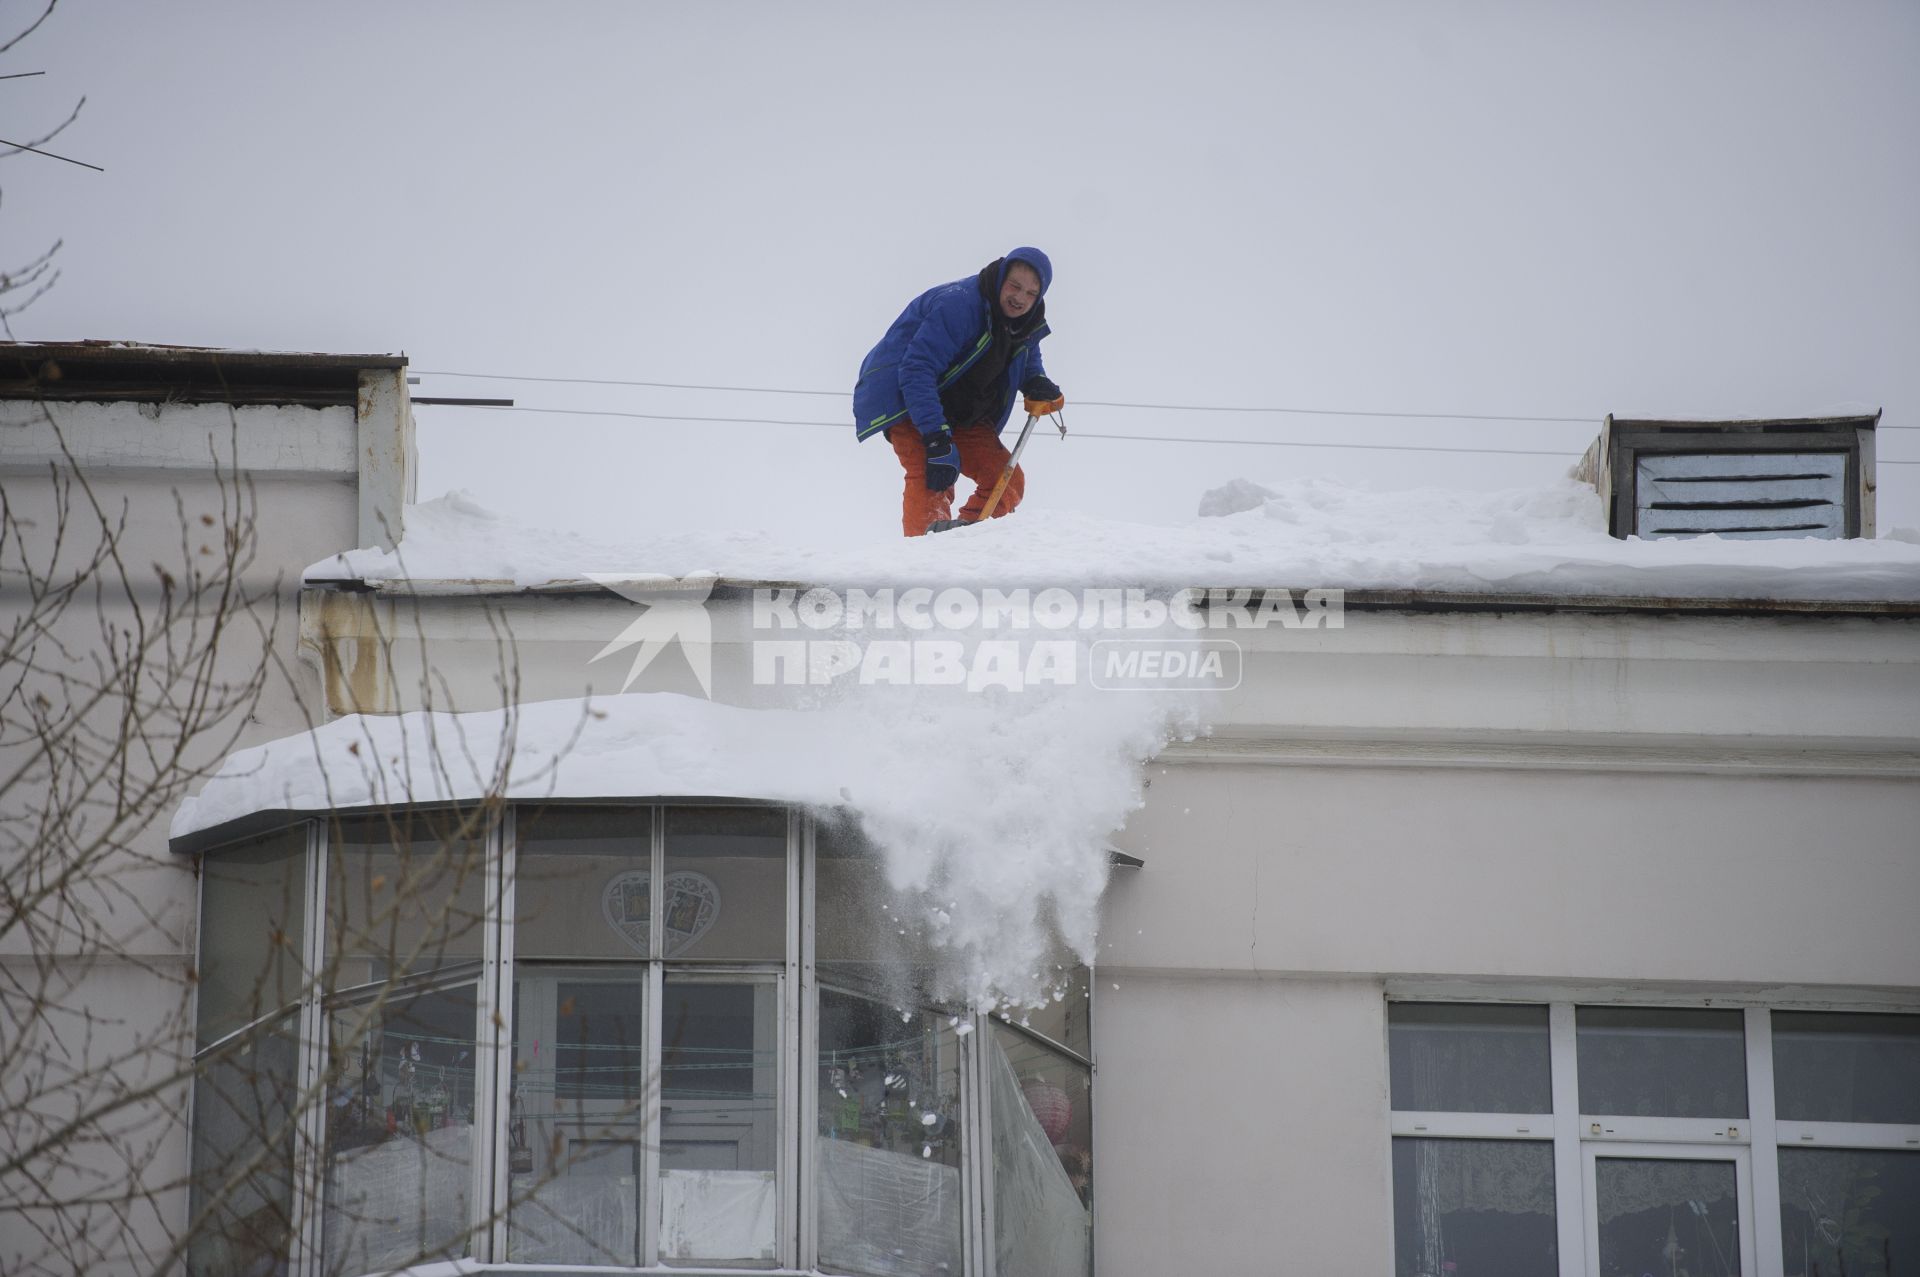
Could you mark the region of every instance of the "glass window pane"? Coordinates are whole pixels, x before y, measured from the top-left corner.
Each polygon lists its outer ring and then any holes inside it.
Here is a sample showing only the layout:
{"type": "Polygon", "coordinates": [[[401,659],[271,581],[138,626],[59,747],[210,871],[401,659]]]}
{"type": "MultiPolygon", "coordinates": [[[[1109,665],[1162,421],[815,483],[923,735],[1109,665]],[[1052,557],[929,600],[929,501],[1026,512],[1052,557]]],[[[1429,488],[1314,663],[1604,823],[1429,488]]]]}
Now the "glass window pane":
{"type": "Polygon", "coordinates": [[[1439,1277],[1443,1274],[1501,1274],[1510,1277],[1551,1277],[1558,1272],[1552,1143],[1538,1142],[1396,1138],[1392,1141],[1395,1277],[1439,1277]]]}
{"type": "Polygon", "coordinates": [[[1046,1006],[1008,1012],[1003,1018],[1091,1059],[1092,971],[1064,950],[1057,954],[1054,964],[1055,995],[1046,1006]]]}
{"type": "Polygon", "coordinates": [[[660,1184],[662,1261],[774,1261],[778,1210],[776,1175],[778,1140],[778,986],[771,980],[719,982],[669,977],[663,985],[662,1010],[660,1184]]]}
{"type": "Polygon", "coordinates": [[[665,957],[707,960],[783,960],[786,950],[787,813],[784,809],[751,807],[679,807],[666,810],[666,877],[662,898],[665,957]]]}
{"type": "Polygon", "coordinates": [[[1640,1277],[1643,1273],[1735,1277],[1742,1272],[1739,1250],[1735,1166],[1734,1162],[1603,1157],[1596,1160],[1596,1186],[1601,1277],[1640,1277]]]}
{"type": "Polygon", "coordinates": [[[819,1130],[814,1144],[819,1204],[818,1235],[822,1264],[835,1270],[864,1274],[941,1274],[962,1272],[961,1230],[959,1040],[947,1014],[897,1008],[854,993],[823,987],[819,995],[819,1130]]]}
{"type": "Polygon", "coordinates": [[[211,851],[202,861],[202,903],[198,969],[198,1043],[203,1046],[297,1000],[301,986],[306,876],[306,827],[302,825],[245,845],[211,851]]]}
{"type": "Polygon", "coordinates": [[[432,1258],[450,1258],[469,1253],[474,1096],[475,988],[471,986],[388,996],[386,1002],[341,1006],[330,1014],[324,1249],[327,1272],[374,1272],[432,1258]]]}
{"type": "Polygon", "coordinates": [[[188,1248],[189,1271],[211,1277],[287,1273],[292,1211],[295,1104],[297,1093],[297,1019],[290,1015],[269,1028],[227,1042],[207,1061],[195,1083],[192,1158],[191,1218],[198,1222],[188,1248]]]}
{"type": "Polygon", "coordinates": [[[1695,1117],[1743,1117],[1747,1115],[1746,1071],[1743,1012],[1722,1010],[1577,1007],[1577,1063],[1581,1113],[1620,1116],[1695,1117]]]}
{"type": "Polygon", "coordinates": [[[1779,1157],[1783,1247],[1786,1277],[1900,1277],[1920,1270],[1920,1153],[1875,1150],[1789,1149],[1782,1149],[1779,1157]]]}
{"type": "Polygon", "coordinates": [[[822,821],[816,826],[815,949],[818,963],[832,963],[839,977],[906,1005],[925,1000],[920,992],[932,984],[935,962],[925,910],[893,891],[879,853],[850,821],[822,821]]]}
{"type": "Polygon", "coordinates": [[[1785,1120],[1866,1123],[1920,1124],[1920,1016],[1905,1015],[1774,1012],[1771,1017],[1778,1117],[1785,1120]]]}
{"type": "Polygon", "coordinates": [[[1542,1006],[1417,1003],[1391,1003],[1388,1008],[1391,1098],[1395,1110],[1548,1114],[1552,1108],[1548,1009],[1542,1006]]]}
{"type": "Polygon", "coordinates": [[[1092,1174],[1090,1069],[1014,1030],[997,1026],[989,1040],[995,1241],[1000,1273],[1092,1274],[1092,1174]]]}
{"type": "Polygon", "coordinates": [[[646,1072],[643,1045],[643,987],[637,978],[616,983],[597,981],[560,981],[555,984],[557,1007],[551,1042],[554,1096],[575,1101],[614,1101],[628,1108],[637,1104],[644,1090],[646,1072]]]}
{"type": "MultiPolygon", "coordinates": [[[[851,820],[820,819],[815,830],[815,946],[817,963],[832,965],[836,980],[902,1006],[945,1001],[963,996],[968,984],[963,955],[939,947],[935,933],[947,902],[932,891],[899,893],[890,885],[882,857],[851,820]]],[[[1092,973],[1057,936],[1043,974],[1049,996],[1045,1006],[1017,1008],[1004,1017],[1091,1058],[1092,973]]]]}
{"type": "Polygon", "coordinates": [[[641,1153],[644,1135],[647,1070],[644,967],[561,968],[535,965],[516,968],[514,1066],[508,1125],[508,1259],[518,1263],[637,1265],[640,1261],[641,1153]]]}
{"type": "Polygon", "coordinates": [[[326,900],[329,988],[344,989],[374,984],[396,975],[428,972],[477,963],[481,954],[486,830],[477,817],[463,822],[456,813],[400,813],[393,819],[342,820],[331,831],[326,900]]]}
{"type": "Polygon", "coordinates": [[[648,954],[653,809],[643,808],[520,808],[516,814],[515,953],[519,959],[643,960],[648,954]]]}

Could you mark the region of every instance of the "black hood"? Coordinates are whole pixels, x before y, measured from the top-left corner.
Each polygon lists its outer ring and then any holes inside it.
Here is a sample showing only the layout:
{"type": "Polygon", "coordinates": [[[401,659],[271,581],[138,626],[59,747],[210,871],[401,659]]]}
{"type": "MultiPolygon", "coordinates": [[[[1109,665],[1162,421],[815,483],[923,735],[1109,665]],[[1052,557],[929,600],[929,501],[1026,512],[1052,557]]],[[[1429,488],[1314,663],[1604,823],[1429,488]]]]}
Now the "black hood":
{"type": "Polygon", "coordinates": [[[1038,300],[1030,312],[1016,322],[1008,319],[999,308],[998,295],[1006,270],[1005,257],[989,264],[978,273],[978,288],[991,316],[990,341],[985,351],[951,384],[940,391],[940,399],[948,421],[955,425],[970,425],[997,418],[1006,393],[1004,378],[1014,349],[1044,323],[1044,303],[1038,300]]]}
{"type": "Polygon", "coordinates": [[[980,271],[977,277],[981,295],[987,301],[997,334],[1003,333],[1017,340],[1036,330],[1044,323],[1045,303],[1043,298],[1037,299],[1032,309],[1016,322],[1004,315],[999,304],[999,292],[1008,268],[1008,258],[1002,257],[990,263],[980,271]]]}

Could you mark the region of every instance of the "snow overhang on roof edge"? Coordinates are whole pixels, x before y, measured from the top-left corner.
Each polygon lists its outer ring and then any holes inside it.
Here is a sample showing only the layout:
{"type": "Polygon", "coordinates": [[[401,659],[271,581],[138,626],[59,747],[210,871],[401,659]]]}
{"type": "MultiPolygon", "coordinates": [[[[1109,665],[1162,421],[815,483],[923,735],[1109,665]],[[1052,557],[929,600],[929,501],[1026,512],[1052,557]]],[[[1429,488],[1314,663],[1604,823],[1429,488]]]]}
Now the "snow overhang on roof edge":
{"type": "MultiPolygon", "coordinates": [[[[376,814],[393,809],[386,806],[366,806],[355,808],[306,810],[261,809],[219,824],[171,838],[169,851],[177,855],[197,855],[211,852],[222,846],[252,839],[308,819],[376,814]]],[[[761,806],[789,806],[794,804],[709,795],[675,794],[644,796],[627,795],[599,798],[588,797],[520,800],[521,805],[593,807],[644,806],[662,802],[702,806],[740,805],[761,806]]],[[[1144,869],[1145,859],[1111,846],[1106,847],[1110,864],[1117,869],[1144,869]]],[[[408,811],[455,810],[467,804],[446,802],[409,805],[408,811]]]]}

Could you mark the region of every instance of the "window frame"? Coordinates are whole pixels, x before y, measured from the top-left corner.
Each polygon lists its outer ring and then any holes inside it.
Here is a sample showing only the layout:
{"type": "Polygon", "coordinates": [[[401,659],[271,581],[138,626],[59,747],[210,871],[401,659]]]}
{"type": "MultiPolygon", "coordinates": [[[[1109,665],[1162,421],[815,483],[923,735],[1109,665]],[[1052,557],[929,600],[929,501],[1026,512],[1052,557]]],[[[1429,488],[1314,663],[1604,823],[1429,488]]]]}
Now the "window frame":
{"type": "Polygon", "coordinates": [[[1843,1011],[1906,1016],[1920,1015],[1920,1005],[1903,1002],[1866,1006],[1840,1000],[1767,1002],[1654,994],[1580,998],[1579,991],[1516,989],[1508,993],[1390,986],[1384,991],[1383,1045],[1391,1051],[1387,1025],[1394,1004],[1431,1003],[1547,1006],[1553,1114],[1514,1114],[1431,1112],[1394,1109],[1388,1094],[1388,1137],[1524,1140],[1550,1139],[1554,1143],[1555,1205],[1560,1277],[1587,1277],[1597,1271],[1597,1224],[1592,1220],[1594,1160],[1605,1155],[1736,1161],[1744,1244],[1750,1245],[1751,1270],[1762,1274],[1783,1272],[1779,1155],[1782,1149],[1821,1148],[1920,1153],[1920,1125],[1786,1121],[1777,1119],[1771,1017],[1774,1011],[1843,1011]],[[1666,1118],[1583,1113],[1579,1106],[1577,1009],[1581,1007],[1734,1009],[1742,1011],[1748,1112],[1744,1118],[1666,1118]]]}
{"type": "Polygon", "coordinates": [[[1597,1138],[1583,1143],[1580,1185],[1583,1225],[1582,1255],[1586,1273],[1600,1273],[1599,1244],[1598,1162],[1602,1159],[1732,1163],[1735,1178],[1734,1197],[1742,1273],[1748,1270],[1747,1256],[1753,1256],[1752,1267],[1757,1272],[1780,1272],[1778,1264],[1769,1269],[1757,1251],[1758,1211],[1752,1206],[1754,1150],[1745,1144],[1718,1147],[1683,1144],[1669,1141],[1649,1142],[1597,1138]]]}
{"type": "MultiPolygon", "coordinates": [[[[991,1211],[990,1182],[985,1163],[990,1156],[985,1119],[988,1102],[978,1065],[977,1045],[986,1017],[972,1010],[944,1005],[933,999],[920,999],[914,1005],[923,1015],[947,1017],[954,1032],[957,1093],[961,1100],[959,1177],[961,1186],[961,1274],[994,1277],[990,1227],[991,1211]]],[[[819,1059],[820,994],[826,991],[879,1004],[880,995],[876,990],[816,979],[808,1008],[809,1042],[795,1077],[804,1074],[808,1082],[800,1087],[810,1123],[801,1128],[798,1151],[809,1201],[804,1221],[811,1235],[798,1267],[799,1272],[844,1277],[852,1270],[824,1266],[819,1253],[817,1156],[819,1087],[816,1083],[819,1059]]]]}
{"type": "MultiPolygon", "coordinates": [[[[479,958],[348,988],[329,988],[328,931],[336,822],[368,818],[413,819],[458,809],[448,804],[308,813],[198,849],[203,857],[296,828],[304,832],[302,968],[295,1002],[196,1050],[196,1061],[214,1057],[237,1037],[291,1016],[298,1083],[311,1087],[328,1075],[332,1018],[366,999],[458,987],[475,988],[472,1177],[465,1263],[486,1267],[507,1263],[512,1179],[509,1155],[517,967],[515,923],[522,818],[539,809],[625,810],[647,820],[647,861],[654,884],[665,882],[667,811],[674,808],[752,808],[782,811],[786,821],[784,949],[762,961],[665,957],[664,891],[651,890],[648,950],[623,959],[552,959],[559,966],[629,969],[645,983],[644,1050],[654,1080],[642,1096],[641,1268],[662,1273],[819,1273],[819,1184],[811,1145],[819,1120],[818,1087],[810,1084],[819,1052],[819,978],[815,962],[818,822],[791,804],[738,798],[652,798],[507,803],[494,813],[471,813],[488,823],[474,840],[484,858],[479,958]],[[775,992],[777,1253],[772,1265],[663,1264],[660,1255],[661,1020],[669,968],[678,978],[767,981],[775,992]]],[[[1091,1056],[998,1016],[927,1000],[925,1008],[954,1020],[960,1101],[961,1277],[995,1277],[989,1092],[979,1043],[998,1026],[1007,1027],[1092,1070],[1091,1056]]],[[[306,1103],[296,1118],[288,1273],[300,1277],[323,1271],[327,1163],[326,1105],[306,1103]]],[[[196,892],[196,921],[203,924],[204,893],[196,892]]]]}
{"type": "MultiPolygon", "coordinates": [[[[982,1268],[998,1277],[1017,1277],[1016,1274],[998,1274],[998,1235],[993,1187],[986,1169],[993,1165],[993,1087],[984,1076],[986,1061],[980,1060],[974,1070],[981,1083],[975,1090],[969,1136],[976,1151],[973,1161],[979,1182],[972,1189],[977,1193],[980,1241],[984,1255],[982,1268]]],[[[998,1012],[973,1015],[974,1031],[966,1038],[985,1042],[1002,1029],[1032,1041],[1075,1066],[1084,1067],[1088,1074],[1088,1119],[1090,1132],[1097,1120],[1094,1079],[1097,1072],[1092,1058],[998,1012]]],[[[1097,1226],[1097,1191],[1091,1194],[1087,1206],[1090,1223],[1089,1255],[1094,1272],[1098,1273],[1097,1226]]],[[[1094,1184],[1098,1182],[1096,1158],[1094,1184]]]]}
{"type": "Polygon", "coordinates": [[[656,1234],[652,1253],[654,1265],[678,1269],[697,1268],[712,1261],[686,1261],[670,1264],[659,1255],[662,1208],[660,1152],[667,1140],[664,1068],[666,1051],[663,1024],[666,982],[670,970],[677,983],[688,984],[771,986],[773,999],[775,1139],[775,1259],[772,1264],[741,1262],[714,1265],[734,1271],[749,1272],[790,1266],[792,1244],[785,1224],[793,1191],[793,1151],[799,1133],[791,1107],[790,1084],[799,1064],[781,1027],[785,1024],[792,991],[785,971],[768,971],[763,964],[712,962],[674,965],[657,964],[659,994],[647,1011],[652,1045],[648,1060],[658,1079],[648,1092],[649,1121],[646,1154],[653,1167],[653,1177],[648,1183],[647,1211],[656,1234]]]}

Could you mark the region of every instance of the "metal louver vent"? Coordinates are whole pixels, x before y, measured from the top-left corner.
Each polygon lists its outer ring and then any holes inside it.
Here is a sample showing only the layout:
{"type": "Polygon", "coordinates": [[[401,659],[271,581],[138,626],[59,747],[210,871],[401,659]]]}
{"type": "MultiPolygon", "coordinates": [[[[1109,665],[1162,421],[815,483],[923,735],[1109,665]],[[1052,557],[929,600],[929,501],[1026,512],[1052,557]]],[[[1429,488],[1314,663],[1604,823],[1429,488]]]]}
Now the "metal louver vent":
{"type": "Polygon", "coordinates": [[[1880,412],[1831,417],[1719,420],[1607,419],[1574,474],[1593,484],[1605,506],[1608,532],[1615,537],[1670,538],[1711,534],[1734,539],[1874,537],[1875,533],[1875,438],[1880,412]]]}
{"type": "Polygon", "coordinates": [[[1653,538],[1712,534],[1739,539],[1786,537],[1840,538],[1846,535],[1846,453],[1781,453],[1643,454],[1637,458],[1635,529],[1640,537],[1653,538]]]}

